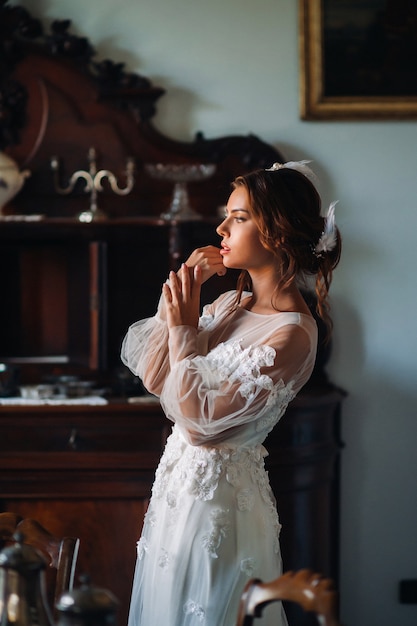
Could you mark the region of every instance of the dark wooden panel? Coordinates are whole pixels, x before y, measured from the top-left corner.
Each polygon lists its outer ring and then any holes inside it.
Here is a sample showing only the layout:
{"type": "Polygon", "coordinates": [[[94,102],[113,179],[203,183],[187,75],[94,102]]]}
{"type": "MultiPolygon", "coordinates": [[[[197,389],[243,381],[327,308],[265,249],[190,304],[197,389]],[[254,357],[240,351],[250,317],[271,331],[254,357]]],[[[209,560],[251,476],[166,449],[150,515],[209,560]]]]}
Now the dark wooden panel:
{"type": "Polygon", "coordinates": [[[121,626],[126,624],[136,555],[136,543],[139,537],[148,501],[145,496],[127,499],[115,497],[101,500],[99,497],[78,499],[61,499],[47,500],[34,495],[34,499],[9,498],[3,502],[7,509],[26,517],[32,517],[44,524],[54,533],[61,535],[79,536],[80,545],[75,586],[79,586],[79,576],[84,573],[88,573],[95,585],[113,591],[120,603],[118,614],[118,622],[121,626]]]}

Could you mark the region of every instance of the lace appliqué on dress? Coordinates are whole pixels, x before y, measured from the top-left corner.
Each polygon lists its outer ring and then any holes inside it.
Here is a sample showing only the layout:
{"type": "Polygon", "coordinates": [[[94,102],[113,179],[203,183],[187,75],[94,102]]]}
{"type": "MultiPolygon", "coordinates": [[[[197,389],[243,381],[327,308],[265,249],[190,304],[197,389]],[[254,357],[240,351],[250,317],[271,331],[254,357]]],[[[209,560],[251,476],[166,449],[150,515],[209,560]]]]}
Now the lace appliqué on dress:
{"type": "Polygon", "coordinates": [[[206,356],[206,360],[222,380],[228,380],[233,383],[240,382],[239,390],[242,396],[249,400],[254,396],[257,388],[272,390],[273,386],[273,381],[269,376],[260,374],[260,368],[264,366],[273,366],[276,353],[273,347],[264,345],[242,348],[240,340],[221,343],[217,346],[206,356]]]}
{"type": "Polygon", "coordinates": [[[203,622],[205,618],[205,612],[203,607],[194,601],[192,600],[188,600],[184,605],[183,611],[184,610],[184,615],[195,615],[197,619],[201,622],[203,622]]]}
{"type": "Polygon", "coordinates": [[[256,561],[254,558],[248,557],[249,558],[242,559],[240,565],[240,570],[244,573],[250,578],[254,576],[257,565],[256,561]]]}
{"type": "Polygon", "coordinates": [[[148,542],[145,537],[142,536],[138,542],[137,543],[137,556],[139,560],[142,560],[149,549],[149,545],[148,542]]]}
{"type": "Polygon", "coordinates": [[[294,391],[294,385],[295,381],[291,381],[286,385],[281,379],[273,388],[270,393],[265,406],[265,411],[262,416],[259,417],[256,426],[256,432],[265,431],[267,435],[283,415],[289,403],[293,400],[296,395],[294,391]]]}
{"type": "Polygon", "coordinates": [[[212,511],[210,515],[212,528],[209,534],[203,536],[202,540],[203,546],[208,552],[212,558],[218,558],[218,554],[217,551],[220,546],[222,539],[226,537],[230,526],[230,522],[228,518],[229,510],[218,509],[213,511],[212,511]]]}
{"type": "Polygon", "coordinates": [[[247,488],[240,490],[237,494],[237,506],[240,511],[250,511],[253,509],[255,497],[252,489],[247,488]]]}
{"type": "MultiPolygon", "coordinates": [[[[172,511],[178,507],[179,485],[181,489],[194,496],[196,500],[212,500],[222,474],[233,487],[240,488],[240,476],[250,473],[253,481],[261,490],[266,490],[265,497],[269,496],[269,485],[264,467],[264,459],[267,454],[266,450],[261,444],[247,448],[228,446],[207,448],[202,446],[189,446],[175,429],[168,439],[164,453],[156,472],[152,491],[153,497],[158,499],[165,498],[168,506],[172,511]],[[173,496],[172,484],[177,488],[177,495],[173,496]]],[[[245,498],[247,503],[250,496],[246,493],[240,495],[242,507],[245,498]]]]}
{"type": "MultiPolygon", "coordinates": [[[[208,448],[188,445],[175,428],[168,439],[166,448],[156,473],[152,496],[157,500],[165,499],[168,513],[168,523],[174,522],[181,509],[181,492],[190,494],[197,500],[207,501],[212,500],[222,477],[235,489],[235,505],[237,510],[244,512],[253,510],[256,491],[259,491],[267,511],[264,524],[264,533],[272,526],[277,539],[281,528],[278,518],[274,499],[264,465],[264,459],[268,452],[261,444],[248,448],[242,448],[231,446],[224,446],[220,448],[208,448]],[[253,488],[240,485],[243,476],[250,476],[253,488]],[[177,496],[173,497],[172,484],[177,487],[177,496]]],[[[205,549],[214,554],[219,546],[221,538],[226,536],[227,525],[224,511],[216,510],[212,519],[213,530],[205,536],[205,549]]],[[[278,551],[278,541],[273,550],[278,551]]],[[[147,516],[153,508],[151,503],[147,516]]]]}
{"type": "Polygon", "coordinates": [[[163,548],[161,548],[161,553],[158,560],[158,564],[161,569],[167,569],[170,563],[170,560],[168,552],[163,548]]]}
{"type": "Polygon", "coordinates": [[[213,314],[205,313],[203,310],[203,314],[200,317],[198,325],[198,329],[201,331],[207,330],[215,319],[213,314]]]}
{"type": "Polygon", "coordinates": [[[156,521],[156,516],[154,511],[153,511],[152,507],[149,507],[145,514],[145,519],[147,524],[151,527],[155,526],[157,519],[156,521]]]}

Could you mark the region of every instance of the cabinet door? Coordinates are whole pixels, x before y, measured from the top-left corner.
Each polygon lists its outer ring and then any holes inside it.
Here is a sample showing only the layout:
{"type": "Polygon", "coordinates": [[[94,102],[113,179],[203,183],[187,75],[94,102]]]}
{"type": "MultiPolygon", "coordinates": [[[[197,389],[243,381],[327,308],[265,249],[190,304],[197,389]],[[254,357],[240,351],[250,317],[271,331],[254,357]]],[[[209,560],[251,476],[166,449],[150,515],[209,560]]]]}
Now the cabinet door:
{"type": "Polygon", "coordinates": [[[0,270],[3,284],[2,293],[3,300],[0,312],[0,358],[4,360],[13,359],[24,362],[32,363],[36,362],[67,363],[72,357],[84,364],[88,364],[88,339],[90,328],[89,278],[90,272],[90,250],[88,244],[64,242],[53,240],[45,241],[32,241],[2,244],[0,251],[0,270]]]}
{"type": "Polygon", "coordinates": [[[117,620],[120,625],[126,625],[136,556],[136,543],[139,537],[148,502],[147,498],[138,496],[128,499],[116,496],[110,491],[108,495],[81,498],[71,497],[47,499],[44,495],[34,498],[16,499],[12,497],[2,501],[2,509],[14,512],[22,516],[36,519],[55,534],[62,536],[68,535],[80,537],[80,547],[74,586],[80,587],[79,577],[85,573],[90,575],[92,583],[96,586],[111,590],[119,601],[117,620]]]}

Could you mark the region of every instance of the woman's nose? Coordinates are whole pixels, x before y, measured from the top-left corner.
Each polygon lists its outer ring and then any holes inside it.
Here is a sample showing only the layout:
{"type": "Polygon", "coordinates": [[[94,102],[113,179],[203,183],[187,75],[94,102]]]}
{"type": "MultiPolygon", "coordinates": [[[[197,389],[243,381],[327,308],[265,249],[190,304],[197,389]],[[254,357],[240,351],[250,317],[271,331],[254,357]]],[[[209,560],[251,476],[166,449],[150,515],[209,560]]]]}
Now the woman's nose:
{"type": "Polygon", "coordinates": [[[224,236],[224,235],[226,231],[225,225],[225,221],[224,219],[216,229],[216,233],[220,236],[224,236]]]}

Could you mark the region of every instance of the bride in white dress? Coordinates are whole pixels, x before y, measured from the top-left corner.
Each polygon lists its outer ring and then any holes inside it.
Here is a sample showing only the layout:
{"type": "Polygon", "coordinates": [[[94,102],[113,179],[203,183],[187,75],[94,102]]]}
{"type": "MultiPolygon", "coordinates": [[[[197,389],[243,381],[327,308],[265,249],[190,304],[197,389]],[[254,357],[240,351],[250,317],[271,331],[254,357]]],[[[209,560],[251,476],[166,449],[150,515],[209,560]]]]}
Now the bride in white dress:
{"type": "MultiPolygon", "coordinates": [[[[176,275],[172,271],[162,289],[162,295],[156,316],[136,322],[129,329],[122,345],[122,361],[141,379],[146,389],[157,396],[173,428],[157,470],[142,533],[137,545],[137,562],[130,605],[129,626],[235,626],[240,596],[249,577],[271,580],[282,573],[279,541],[280,525],[276,505],[263,464],[267,452],[262,443],[285,411],[288,404],[310,377],[316,357],[317,326],[296,284],[303,274],[316,275],[319,314],[327,321],[326,302],[332,271],[339,259],[341,240],[334,222],[334,205],[324,219],[320,214],[320,198],[311,180],[313,175],[305,162],[274,164],[270,170],[258,170],[235,180],[227,206],[225,218],[217,229],[222,247],[209,246],[195,250],[176,275]],[[236,291],[226,292],[200,313],[200,285],[215,274],[223,275],[229,267],[242,270],[236,291]]],[[[275,604],[268,608],[259,624],[278,626],[287,624],[283,608],[275,604]]]]}

